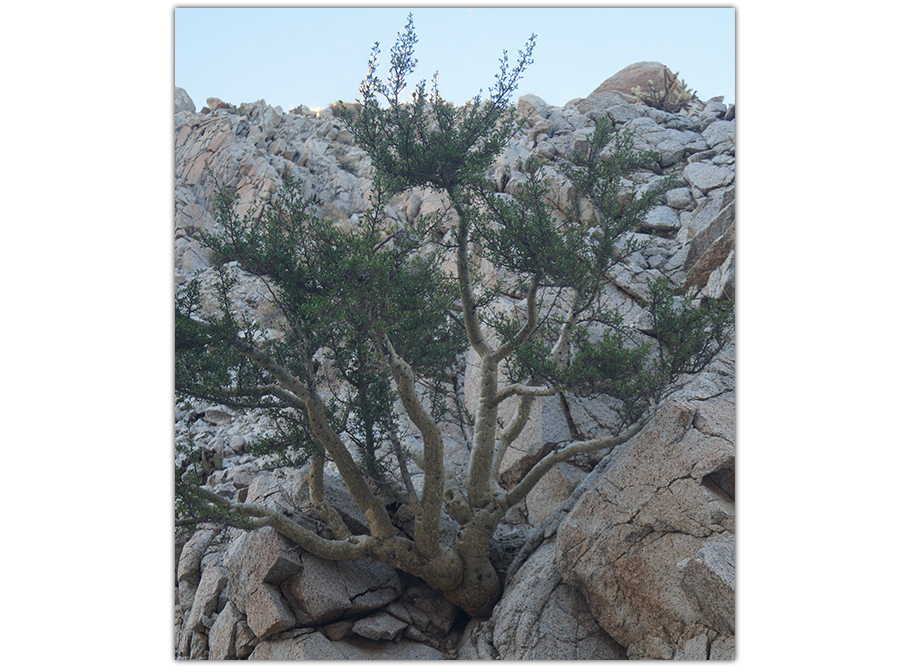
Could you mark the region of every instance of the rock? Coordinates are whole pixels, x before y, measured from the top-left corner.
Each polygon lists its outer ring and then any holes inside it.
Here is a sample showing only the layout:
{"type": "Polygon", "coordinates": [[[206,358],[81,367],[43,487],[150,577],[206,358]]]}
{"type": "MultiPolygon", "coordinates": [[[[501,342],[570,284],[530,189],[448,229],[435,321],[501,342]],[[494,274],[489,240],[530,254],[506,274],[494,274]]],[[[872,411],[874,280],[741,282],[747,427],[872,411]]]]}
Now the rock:
{"type": "Polygon", "coordinates": [[[690,184],[704,194],[715,188],[725,186],[733,182],[734,178],[734,171],[728,168],[719,166],[704,162],[694,162],[687,165],[683,172],[683,176],[690,184]]]}
{"type": "Polygon", "coordinates": [[[617,93],[623,96],[629,102],[637,102],[637,98],[633,93],[634,88],[639,88],[643,92],[649,92],[648,82],[652,82],[653,87],[659,91],[663,90],[665,74],[668,73],[669,79],[675,79],[674,75],[664,64],[657,62],[648,62],[644,61],[629,65],[607,79],[591,93],[589,97],[604,93],[617,93]]]}
{"type": "Polygon", "coordinates": [[[412,626],[422,634],[436,638],[443,638],[449,633],[459,612],[458,608],[447,600],[441,593],[431,588],[419,579],[411,579],[404,592],[396,601],[392,602],[385,607],[386,612],[412,626]]]}
{"type": "Polygon", "coordinates": [[[211,111],[215,111],[220,109],[227,110],[230,108],[230,105],[215,97],[207,98],[207,105],[211,111]]]}
{"type": "Polygon", "coordinates": [[[627,654],[628,659],[635,660],[643,660],[647,659],[656,660],[670,660],[674,657],[676,650],[674,646],[655,636],[651,636],[628,647],[627,654]]]}
{"type": "Polygon", "coordinates": [[[208,637],[204,634],[198,633],[193,633],[191,640],[189,656],[191,660],[207,659],[208,655],[208,637]]]}
{"type": "Polygon", "coordinates": [[[710,645],[709,660],[735,660],[735,637],[731,637],[723,638],[714,640],[710,645]]]}
{"type": "Polygon", "coordinates": [[[647,214],[642,223],[642,227],[656,232],[669,232],[677,229],[680,225],[680,221],[678,215],[671,207],[664,205],[659,205],[652,208],[647,214]]]}
{"type": "MultiPolygon", "coordinates": [[[[734,501],[716,482],[734,468],[734,395],[728,392],[706,401],[670,400],[648,426],[631,441],[618,448],[594,485],[582,496],[558,531],[557,561],[564,581],[582,591],[598,624],[623,646],[644,645],[653,636],[674,647],[679,636],[690,627],[704,623],[703,612],[694,605],[694,595],[688,595],[679,577],[678,563],[695,555],[708,542],[731,543],[734,530],[734,501]]],[[[646,657],[659,657],[657,652],[646,653],[646,657]]]]}
{"type": "Polygon", "coordinates": [[[384,612],[380,612],[356,621],[352,628],[352,632],[368,639],[375,640],[396,640],[407,626],[407,623],[384,612]]]}
{"type": "Polygon", "coordinates": [[[692,229],[697,224],[702,226],[705,220],[702,216],[715,213],[704,227],[696,233],[690,243],[684,265],[684,270],[691,285],[701,287],[705,286],[712,272],[722,266],[729,254],[735,247],[735,219],[734,190],[730,189],[720,197],[709,202],[696,214],[690,225],[692,229]],[[715,210],[721,205],[721,210],[715,210]]]}
{"type": "Polygon", "coordinates": [[[182,111],[186,111],[192,113],[196,112],[195,104],[184,89],[176,86],[174,92],[174,110],[175,114],[182,111]]]}
{"type": "Polygon", "coordinates": [[[735,121],[714,121],[703,131],[702,135],[709,147],[721,153],[723,151],[729,151],[733,153],[735,142],[735,121]]]}
{"type": "Polygon", "coordinates": [[[690,208],[694,202],[689,188],[684,187],[669,190],[666,194],[666,203],[669,207],[680,210],[690,208]]]}
{"type": "Polygon", "coordinates": [[[201,579],[194,598],[190,614],[185,625],[187,629],[205,633],[209,630],[211,623],[210,617],[216,609],[218,602],[219,596],[227,582],[227,572],[223,567],[214,566],[203,572],[201,579]]]}
{"type": "Polygon", "coordinates": [[[528,522],[532,525],[537,525],[554,513],[562,502],[569,496],[586,476],[586,472],[570,464],[562,463],[553,467],[526,496],[526,505],[528,513],[528,522]]]}
{"type": "Polygon", "coordinates": [[[322,628],[322,632],[332,641],[339,641],[343,639],[351,633],[354,623],[352,620],[344,620],[331,623],[326,625],[322,628]]]}
{"type": "Polygon", "coordinates": [[[210,529],[199,529],[184,546],[179,561],[176,574],[178,585],[179,604],[184,612],[188,612],[192,607],[195,593],[200,581],[200,565],[204,554],[214,539],[215,531],[210,529]]]}
{"type": "Polygon", "coordinates": [[[499,659],[499,654],[492,644],[493,630],[493,619],[473,619],[467,625],[461,638],[456,660],[495,660],[499,659]]]}
{"type": "Polygon", "coordinates": [[[546,118],[548,112],[547,105],[542,99],[535,95],[531,94],[525,94],[519,98],[517,105],[517,113],[526,120],[526,125],[531,126],[535,125],[540,118],[546,118]]]}
{"type": "Polygon", "coordinates": [[[702,547],[690,558],[686,559],[677,564],[678,575],[685,592],[700,614],[703,622],[715,631],[728,635],[735,635],[735,547],[733,543],[709,542],[702,547]]]}
{"type": "Polygon", "coordinates": [[[249,627],[257,638],[264,639],[278,632],[289,629],[295,625],[296,620],[287,602],[275,586],[300,570],[301,565],[296,548],[270,527],[241,534],[229,547],[224,560],[229,577],[229,594],[239,610],[246,614],[249,627]]]}
{"type": "Polygon", "coordinates": [[[235,642],[238,623],[244,621],[243,616],[230,600],[216,618],[209,632],[209,660],[231,660],[237,658],[237,651],[235,642]]]}
{"type": "Polygon", "coordinates": [[[303,554],[303,570],[284,581],[281,588],[291,607],[299,625],[318,625],[355,615],[365,614],[385,606],[401,595],[403,584],[397,572],[374,560],[350,561],[331,561],[318,558],[310,554],[303,554]]]}
{"type": "Polygon", "coordinates": [[[610,107],[634,101],[633,97],[614,92],[607,92],[597,93],[595,92],[587,98],[579,100],[573,104],[574,109],[579,113],[585,115],[595,122],[600,116],[610,117],[606,112],[610,107]]]}
{"type": "Polygon", "coordinates": [[[720,267],[711,272],[706,285],[702,291],[700,296],[714,299],[729,298],[734,298],[735,294],[735,281],[736,277],[735,260],[735,253],[733,248],[720,267]]]}
{"type": "Polygon", "coordinates": [[[283,631],[293,628],[297,622],[293,614],[281,594],[274,587],[264,583],[259,583],[254,586],[250,593],[245,599],[247,622],[254,635],[261,640],[283,631]]]}
{"type": "Polygon", "coordinates": [[[332,642],[319,632],[312,632],[295,638],[262,642],[249,657],[250,660],[408,660],[440,660],[444,657],[440,651],[424,644],[402,640],[398,643],[361,640],[351,642],[347,640],[332,642]]]}
{"type": "Polygon", "coordinates": [[[563,583],[555,562],[556,542],[552,540],[539,548],[516,574],[493,613],[493,644],[501,660],[609,660],[624,659],[625,651],[598,624],[591,614],[583,596],[574,588],[563,583]]]}

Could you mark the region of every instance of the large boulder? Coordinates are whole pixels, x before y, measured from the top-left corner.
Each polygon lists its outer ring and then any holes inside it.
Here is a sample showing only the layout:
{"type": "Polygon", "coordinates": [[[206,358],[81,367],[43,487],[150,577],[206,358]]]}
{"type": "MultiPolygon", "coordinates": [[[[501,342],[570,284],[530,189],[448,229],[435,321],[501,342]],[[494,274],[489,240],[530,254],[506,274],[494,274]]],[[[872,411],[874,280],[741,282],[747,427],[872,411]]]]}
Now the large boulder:
{"type": "MultiPolygon", "coordinates": [[[[705,399],[672,399],[640,434],[620,448],[559,529],[556,557],[563,580],[582,591],[598,624],[629,651],[629,657],[672,657],[683,644],[685,633],[698,626],[714,628],[712,639],[732,636],[733,628],[727,628],[727,576],[722,559],[734,545],[734,517],[735,399],[732,391],[720,392],[705,399]]],[[[711,377],[695,385],[695,392],[713,384],[711,377]]]]}
{"type": "Polygon", "coordinates": [[[658,91],[663,90],[666,74],[671,82],[676,76],[662,63],[642,61],[632,64],[624,68],[606,80],[591,93],[589,97],[605,93],[617,93],[630,102],[636,102],[637,98],[633,93],[634,88],[638,88],[645,93],[649,92],[649,82],[658,91]]]}

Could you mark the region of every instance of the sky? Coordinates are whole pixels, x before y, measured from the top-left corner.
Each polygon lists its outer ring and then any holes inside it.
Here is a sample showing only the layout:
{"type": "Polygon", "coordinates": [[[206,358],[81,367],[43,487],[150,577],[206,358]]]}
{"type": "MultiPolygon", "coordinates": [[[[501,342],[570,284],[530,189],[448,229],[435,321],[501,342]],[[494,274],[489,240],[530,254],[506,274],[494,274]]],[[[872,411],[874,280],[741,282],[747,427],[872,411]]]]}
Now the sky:
{"type": "Polygon", "coordinates": [[[373,43],[381,43],[381,75],[386,72],[390,49],[412,12],[417,35],[415,83],[439,73],[438,86],[444,98],[460,104],[492,85],[504,49],[512,63],[532,33],[538,35],[531,65],[514,96],[531,93],[558,107],[570,100],[587,96],[603,81],[631,63],[658,60],[680,75],[702,100],[723,95],[726,103],[735,103],[735,10],[731,8],[499,8],[493,7],[409,8],[175,8],[174,12],[174,83],[187,91],[199,110],[211,96],[235,105],[262,99],[287,111],[303,103],[311,108],[323,107],[335,101],[357,99],[373,43]]]}

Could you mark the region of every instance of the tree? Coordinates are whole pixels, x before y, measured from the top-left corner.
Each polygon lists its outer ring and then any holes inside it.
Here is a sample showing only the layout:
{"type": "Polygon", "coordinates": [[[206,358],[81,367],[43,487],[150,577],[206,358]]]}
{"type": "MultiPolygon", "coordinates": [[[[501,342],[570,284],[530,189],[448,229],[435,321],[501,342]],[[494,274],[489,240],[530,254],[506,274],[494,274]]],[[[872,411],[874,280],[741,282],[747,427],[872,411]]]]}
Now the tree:
{"type": "Polygon", "coordinates": [[[217,310],[202,310],[199,283],[193,280],[176,300],[176,386],[180,393],[237,407],[267,409],[274,433],[255,448],[308,467],[311,501],[330,530],[320,536],[281,513],[259,505],[231,501],[207,489],[186,464],[176,471],[178,524],[214,521],[249,530],[270,526],[311,553],[327,559],[372,558],[425,580],[474,617],[489,613],[503,589],[488,554],[491,539],[504,513],[521,501],[551,467],[578,454],[608,450],[633,438],[652,416],[656,404],[687,373],[701,371],[728,340],[733,323],[733,307],[676,296],[665,278],[653,284],[647,306],[653,325],[650,338],[630,328],[616,311],[604,307],[603,293],[613,267],[640,247],[629,237],[666,188],[666,183],[630,199],[622,198],[623,178],[655,161],[652,153],[635,151],[631,136],[600,121],[585,149],[552,165],[573,187],[565,199],[550,197],[545,165],[531,159],[514,194],[500,193],[485,174],[519,126],[510,98],[531,59],[534,35],[511,65],[505,51],[493,87],[460,107],[442,99],[436,85],[417,84],[408,103],[401,99],[414,66],[415,34],[411,17],[390,53],[390,74],[386,81],[377,76],[378,44],[373,49],[357,112],[348,123],[357,143],[370,157],[375,172],[370,206],[357,231],[343,231],[316,216],[314,202],[288,177],[276,202],[255,214],[235,215],[236,195],[220,188],[217,199],[220,233],[204,238],[218,262],[217,310]],[[502,458],[524,429],[536,398],[559,395],[612,402],[619,422],[607,436],[581,437],[550,447],[515,486],[505,491],[498,483],[502,458]],[[258,324],[237,314],[230,298],[237,268],[263,279],[284,323],[284,339],[265,341],[258,324]],[[385,231],[385,207],[392,197],[420,186],[444,193],[450,208],[390,232],[385,231]],[[331,461],[368,521],[368,534],[354,535],[324,496],[323,477],[325,461],[331,461]],[[461,427],[471,453],[463,482],[444,465],[447,426],[461,427]],[[473,418],[459,395],[459,375],[469,349],[478,358],[478,396],[473,418]],[[404,535],[392,519],[387,501],[403,502],[414,515],[414,533],[404,535]],[[442,510],[460,525],[452,547],[440,542],[442,510]],[[504,400],[513,400],[515,411],[504,423],[497,409],[504,400]],[[478,272],[484,259],[498,274],[490,281],[478,272]],[[425,475],[419,488],[412,482],[410,461],[425,475]],[[502,293],[519,297],[515,302],[497,300],[502,293]]]}

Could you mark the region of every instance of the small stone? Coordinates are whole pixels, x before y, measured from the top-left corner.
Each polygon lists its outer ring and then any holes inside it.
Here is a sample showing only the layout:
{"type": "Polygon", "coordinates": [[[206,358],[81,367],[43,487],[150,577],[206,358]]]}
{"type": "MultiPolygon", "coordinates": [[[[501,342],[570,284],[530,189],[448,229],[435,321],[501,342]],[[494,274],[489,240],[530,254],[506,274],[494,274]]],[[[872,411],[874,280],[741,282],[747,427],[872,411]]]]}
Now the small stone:
{"type": "Polygon", "coordinates": [[[357,634],[368,639],[375,640],[393,640],[399,637],[400,633],[406,628],[408,624],[384,612],[381,612],[375,615],[364,618],[356,622],[352,627],[352,631],[357,634]]]}

